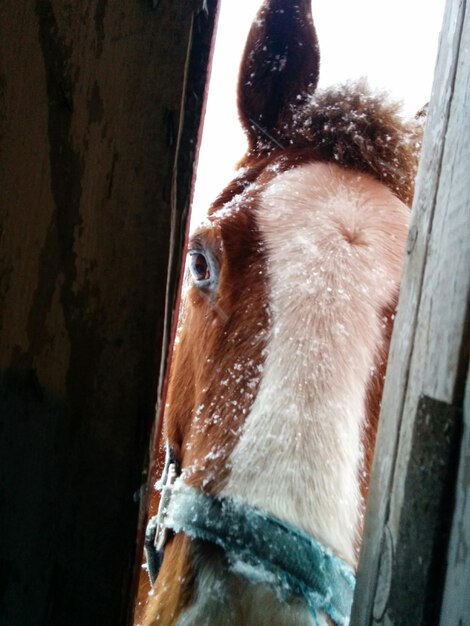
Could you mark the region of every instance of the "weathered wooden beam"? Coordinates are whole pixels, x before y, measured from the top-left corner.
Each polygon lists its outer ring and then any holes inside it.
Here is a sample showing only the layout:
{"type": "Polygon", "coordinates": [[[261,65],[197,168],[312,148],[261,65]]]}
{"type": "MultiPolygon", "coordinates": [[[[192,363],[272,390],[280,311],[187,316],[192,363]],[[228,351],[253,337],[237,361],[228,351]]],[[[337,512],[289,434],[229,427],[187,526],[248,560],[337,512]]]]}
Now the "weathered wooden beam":
{"type": "MultiPolygon", "coordinates": [[[[144,549],[145,529],[149,518],[157,512],[150,507],[158,505],[154,486],[163,468],[165,451],[161,437],[161,421],[163,417],[162,407],[165,400],[167,377],[170,365],[172,336],[176,331],[179,302],[182,287],[184,260],[189,221],[189,211],[192,198],[194,175],[196,170],[200,137],[195,137],[195,129],[204,113],[201,109],[205,103],[205,90],[207,86],[213,48],[210,36],[214,29],[218,11],[218,0],[203,1],[203,11],[194,15],[190,28],[185,69],[183,97],[177,126],[178,130],[171,189],[172,217],[165,304],[162,333],[162,346],[158,377],[157,398],[154,424],[148,440],[148,454],[145,472],[146,479],[141,488],[139,524],[133,587],[135,622],[143,609],[150,590],[150,583],[147,571],[141,567],[145,562],[144,549]],[[207,73],[201,73],[200,67],[207,67],[207,73]]],[[[198,134],[202,135],[202,123],[198,134]]]]}
{"type": "Polygon", "coordinates": [[[381,422],[378,436],[352,620],[353,625],[383,624],[401,626],[438,624],[445,574],[445,559],[457,458],[454,440],[459,429],[466,369],[468,362],[468,291],[470,282],[470,186],[469,182],[470,152],[468,141],[470,134],[470,66],[468,54],[470,26],[466,0],[447,0],[435,77],[418,176],[408,250],[383,399],[381,422]]]}
{"type": "Polygon", "coordinates": [[[5,0],[0,7],[0,543],[0,621],[1,625],[124,625],[130,616],[130,589],[139,504],[133,497],[139,490],[155,407],[158,369],[166,344],[162,331],[175,297],[177,276],[168,277],[168,257],[172,246],[171,268],[177,267],[180,259],[215,11],[217,0],[185,2],[138,0],[128,3],[64,0],[5,0]],[[173,193],[178,172],[177,195],[173,193]]]}

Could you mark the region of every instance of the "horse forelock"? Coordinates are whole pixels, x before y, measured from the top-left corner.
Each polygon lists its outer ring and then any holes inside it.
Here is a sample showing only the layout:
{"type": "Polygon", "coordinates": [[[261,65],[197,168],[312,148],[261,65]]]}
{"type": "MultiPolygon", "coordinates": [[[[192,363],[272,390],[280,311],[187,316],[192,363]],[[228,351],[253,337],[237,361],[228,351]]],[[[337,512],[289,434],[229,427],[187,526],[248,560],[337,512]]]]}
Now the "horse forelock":
{"type": "Polygon", "coordinates": [[[369,174],[384,184],[405,204],[411,205],[414,189],[414,184],[421,146],[423,127],[423,119],[407,119],[402,115],[401,104],[390,98],[387,93],[373,92],[364,78],[311,93],[299,103],[290,106],[289,115],[285,117],[282,124],[276,131],[276,143],[261,133],[254,148],[250,150],[240,162],[240,167],[247,170],[252,176],[267,167],[277,166],[279,172],[306,162],[318,161],[335,163],[349,169],[369,174]]]}

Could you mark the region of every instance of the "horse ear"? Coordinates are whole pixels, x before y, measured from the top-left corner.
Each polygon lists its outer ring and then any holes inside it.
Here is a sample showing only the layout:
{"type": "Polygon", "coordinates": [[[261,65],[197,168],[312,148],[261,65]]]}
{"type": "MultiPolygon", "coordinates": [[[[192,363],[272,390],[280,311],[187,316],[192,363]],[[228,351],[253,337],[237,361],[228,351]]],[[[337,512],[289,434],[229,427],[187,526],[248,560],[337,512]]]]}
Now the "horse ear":
{"type": "Polygon", "coordinates": [[[289,107],[314,92],[318,81],[320,56],[317,37],[311,14],[311,0],[266,0],[259,12],[252,25],[245,48],[241,64],[238,85],[238,108],[241,121],[248,135],[251,149],[255,146],[258,139],[269,137],[279,140],[283,121],[288,119],[289,107]]]}

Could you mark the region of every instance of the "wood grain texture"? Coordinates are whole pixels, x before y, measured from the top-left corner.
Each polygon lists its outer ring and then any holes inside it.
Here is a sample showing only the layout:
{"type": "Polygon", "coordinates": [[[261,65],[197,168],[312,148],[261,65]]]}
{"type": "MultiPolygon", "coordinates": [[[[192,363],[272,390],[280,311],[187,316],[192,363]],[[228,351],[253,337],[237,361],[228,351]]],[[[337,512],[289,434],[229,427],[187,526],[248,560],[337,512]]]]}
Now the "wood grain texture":
{"type": "MultiPolygon", "coordinates": [[[[470,17],[467,10],[462,40],[462,49],[467,52],[462,57],[456,76],[453,107],[455,112],[448,133],[449,156],[447,172],[449,183],[443,190],[443,203],[458,203],[460,207],[459,216],[452,229],[452,256],[457,256],[457,272],[448,278],[452,283],[459,282],[458,276],[467,276],[467,294],[468,286],[470,238],[469,218],[470,208],[470,180],[468,174],[470,167],[470,147],[466,138],[470,137],[470,61],[468,53],[470,45],[470,17]]],[[[455,507],[447,557],[447,568],[440,622],[440,626],[470,626],[470,602],[469,598],[470,582],[470,377],[467,372],[465,392],[461,384],[457,390],[458,395],[465,393],[463,406],[463,428],[460,451],[459,471],[456,484],[455,507]]],[[[455,357],[457,352],[455,343],[448,340],[442,343],[450,366],[438,374],[441,382],[439,392],[443,393],[451,393],[452,375],[458,367],[455,357]]],[[[463,302],[454,309],[453,302],[446,302],[446,308],[452,307],[447,314],[451,316],[450,323],[462,324],[463,302]]],[[[468,352],[461,362],[468,362],[469,339],[468,334],[468,301],[467,303],[467,335],[464,339],[463,350],[468,352]]],[[[464,377],[459,375],[458,382],[463,381],[464,377]]]]}
{"type": "MultiPolygon", "coordinates": [[[[424,395],[458,408],[462,398],[465,364],[469,357],[466,351],[469,276],[470,194],[468,174],[470,163],[467,140],[469,119],[467,38],[469,31],[467,3],[459,0],[449,0],[446,7],[435,78],[417,183],[407,261],[405,265],[398,311],[391,349],[365,527],[365,539],[359,567],[357,588],[351,624],[363,626],[374,623],[403,625],[407,623],[415,625],[422,621],[402,621],[404,612],[399,609],[399,593],[394,586],[395,567],[405,555],[401,551],[400,534],[408,508],[412,505],[406,487],[407,476],[416,451],[413,435],[420,400],[424,395]],[[384,535],[390,537],[394,556],[389,573],[379,570],[384,535]],[[381,597],[373,618],[377,578],[381,597]],[[383,589],[387,587],[391,595],[384,602],[383,589]]],[[[415,603],[426,602],[426,593],[415,599],[415,603]]],[[[430,575],[430,570],[420,572],[423,577],[430,575]]],[[[417,483],[416,498],[422,497],[417,483]]],[[[427,607],[421,606],[421,620],[427,607]]],[[[419,544],[414,555],[419,558],[419,544]]]]}
{"type": "Polygon", "coordinates": [[[210,13],[201,8],[207,3],[151,2],[109,3],[104,0],[38,0],[34,2],[6,0],[0,8],[0,462],[1,551],[0,620],[1,625],[124,624],[128,620],[132,564],[135,554],[139,493],[153,419],[167,298],[174,300],[178,276],[167,279],[170,241],[174,242],[173,268],[179,263],[188,204],[216,2],[209,3],[210,13]],[[192,23],[198,24],[196,44],[203,47],[188,71],[187,63],[192,23]],[[185,82],[193,87],[191,115],[180,116],[185,82]],[[179,196],[171,199],[175,167],[179,174],[179,196]],[[187,156],[175,162],[177,153],[187,156]]]}

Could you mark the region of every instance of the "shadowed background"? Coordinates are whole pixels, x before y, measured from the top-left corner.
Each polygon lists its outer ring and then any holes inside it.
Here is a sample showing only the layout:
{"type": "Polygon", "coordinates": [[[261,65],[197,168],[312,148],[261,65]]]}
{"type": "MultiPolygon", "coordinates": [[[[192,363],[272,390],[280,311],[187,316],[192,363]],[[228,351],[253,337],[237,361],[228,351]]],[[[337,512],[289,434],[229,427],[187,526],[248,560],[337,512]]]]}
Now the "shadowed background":
{"type": "Polygon", "coordinates": [[[5,1],[0,8],[0,470],[1,543],[0,622],[4,626],[125,624],[129,614],[141,485],[154,411],[159,362],[165,352],[178,275],[167,270],[179,266],[217,1],[187,3],[136,1],[126,4],[94,0],[79,2],[69,0],[5,1]]]}

